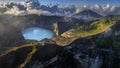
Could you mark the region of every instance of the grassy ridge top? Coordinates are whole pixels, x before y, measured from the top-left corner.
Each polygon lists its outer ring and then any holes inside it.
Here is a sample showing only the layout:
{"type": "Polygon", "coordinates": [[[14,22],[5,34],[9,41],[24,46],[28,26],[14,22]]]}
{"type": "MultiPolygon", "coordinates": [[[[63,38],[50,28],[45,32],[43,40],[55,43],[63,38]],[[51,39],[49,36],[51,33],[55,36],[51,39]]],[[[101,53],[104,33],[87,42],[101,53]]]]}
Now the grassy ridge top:
{"type": "Polygon", "coordinates": [[[64,46],[68,45],[74,41],[75,40],[79,38],[88,37],[86,36],[91,36],[101,33],[105,31],[109,28],[117,23],[118,23],[118,22],[120,19],[120,15],[114,15],[116,16],[113,15],[109,15],[111,16],[107,16],[98,20],[98,21],[92,23],[88,25],[77,26],[76,28],[69,30],[62,34],[61,35],[61,36],[56,38],[56,43],[59,45],[64,46]]]}

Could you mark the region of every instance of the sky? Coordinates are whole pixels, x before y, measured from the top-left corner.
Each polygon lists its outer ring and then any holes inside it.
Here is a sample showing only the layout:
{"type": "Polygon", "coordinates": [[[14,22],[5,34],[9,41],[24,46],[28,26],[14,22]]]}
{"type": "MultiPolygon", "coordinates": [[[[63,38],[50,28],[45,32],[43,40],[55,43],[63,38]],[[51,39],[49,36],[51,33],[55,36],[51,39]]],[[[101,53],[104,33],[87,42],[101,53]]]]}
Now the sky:
{"type": "Polygon", "coordinates": [[[40,2],[46,4],[46,3],[59,4],[72,4],[79,5],[88,4],[92,6],[92,5],[97,4],[103,5],[108,4],[119,6],[120,6],[120,0],[39,0],[40,2]]]}
{"type": "MultiPolygon", "coordinates": [[[[120,0],[40,0],[38,1],[42,4],[70,4],[74,5],[72,4],[76,5],[80,5],[87,4],[93,6],[91,5],[97,4],[102,5],[109,4],[113,5],[120,6],[119,2],[120,4],[120,0]]],[[[8,1],[13,1],[17,2],[28,1],[26,0],[0,0],[1,1],[5,1],[3,2],[8,1]]]]}
{"type": "Polygon", "coordinates": [[[98,4],[102,5],[106,4],[119,5],[120,1],[120,0],[39,0],[40,2],[45,3],[51,3],[56,4],[54,3],[63,4],[79,4],[77,5],[84,4],[90,4],[88,5],[98,4]]]}

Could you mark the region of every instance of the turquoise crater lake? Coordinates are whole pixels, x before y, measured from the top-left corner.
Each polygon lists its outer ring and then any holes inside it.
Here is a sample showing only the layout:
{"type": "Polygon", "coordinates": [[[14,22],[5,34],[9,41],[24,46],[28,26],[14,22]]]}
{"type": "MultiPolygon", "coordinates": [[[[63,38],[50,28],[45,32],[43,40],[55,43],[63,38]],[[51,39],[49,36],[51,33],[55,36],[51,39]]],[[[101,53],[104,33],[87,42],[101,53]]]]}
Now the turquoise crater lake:
{"type": "Polygon", "coordinates": [[[22,34],[25,39],[34,40],[40,41],[41,40],[47,38],[49,39],[53,37],[53,32],[49,30],[37,27],[30,27],[32,28],[28,28],[22,31],[22,34]]]}

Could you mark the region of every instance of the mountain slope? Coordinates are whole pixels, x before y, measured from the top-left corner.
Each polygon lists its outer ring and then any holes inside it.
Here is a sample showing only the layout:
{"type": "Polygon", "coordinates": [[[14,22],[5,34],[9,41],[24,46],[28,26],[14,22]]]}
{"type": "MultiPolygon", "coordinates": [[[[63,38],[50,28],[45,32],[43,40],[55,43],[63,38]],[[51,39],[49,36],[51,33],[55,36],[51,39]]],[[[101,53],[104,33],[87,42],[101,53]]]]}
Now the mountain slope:
{"type": "Polygon", "coordinates": [[[57,53],[61,51],[61,47],[54,44],[48,44],[44,46],[40,46],[42,45],[37,41],[31,40],[27,40],[23,41],[26,42],[22,45],[18,46],[0,48],[0,68],[25,68],[23,67],[27,68],[29,67],[24,67],[30,62],[34,62],[33,60],[45,61],[50,59],[54,57],[54,55],[55,57],[57,53]]]}
{"type": "Polygon", "coordinates": [[[56,23],[57,22],[60,27],[59,28],[59,32],[60,34],[76,26],[77,23],[79,25],[84,23],[84,21],[83,20],[79,20],[74,18],[70,18],[61,16],[54,16],[40,15],[36,15],[32,14],[30,15],[20,16],[16,16],[4,15],[0,15],[0,21],[4,23],[8,23],[20,29],[21,30],[22,30],[29,27],[34,27],[35,26],[51,30],[52,32],[53,30],[53,23],[56,23]]]}
{"type": "Polygon", "coordinates": [[[20,31],[18,31],[20,30],[14,27],[9,24],[3,23],[1,23],[2,21],[0,23],[0,48],[5,47],[5,46],[8,47],[12,46],[21,41],[24,40],[24,39],[20,31]]]}
{"type": "Polygon", "coordinates": [[[103,17],[103,16],[91,10],[84,10],[74,15],[73,16],[77,18],[85,18],[83,19],[92,18],[99,18],[103,17]]]}
{"type": "Polygon", "coordinates": [[[69,30],[62,34],[60,34],[62,35],[58,37],[57,36],[55,40],[58,45],[60,45],[64,46],[68,45],[74,41],[75,40],[79,38],[81,38],[95,35],[99,34],[105,31],[109,28],[116,24],[117,23],[119,23],[120,17],[120,15],[115,15],[117,16],[110,15],[112,16],[107,16],[103,18],[98,21],[91,23],[93,24],[88,25],[78,26],[77,28],[69,30]]]}

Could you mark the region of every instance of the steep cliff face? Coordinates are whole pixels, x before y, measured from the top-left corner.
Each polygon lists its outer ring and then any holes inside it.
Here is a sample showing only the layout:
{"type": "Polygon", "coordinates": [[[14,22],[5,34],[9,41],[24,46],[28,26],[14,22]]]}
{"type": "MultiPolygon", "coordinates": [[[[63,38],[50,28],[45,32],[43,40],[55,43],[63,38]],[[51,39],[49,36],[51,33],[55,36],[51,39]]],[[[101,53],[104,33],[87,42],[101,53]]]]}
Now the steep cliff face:
{"type": "Polygon", "coordinates": [[[15,28],[12,26],[8,24],[2,23],[0,23],[0,47],[10,47],[12,44],[12,46],[16,44],[17,43],[18,43],[23,40],[25,39],[23,38],[21,32],[16,28],[15,28]]]}
{"type": "Polygon", "coordinates": [[[32,15],[18,16],[3,15],[0,15],[0,20],[1,22],[5,22],[10,24],[22,30],[26,28],[33,27],[34,27],[34,26],[43,28],[48,29],[52,31],[53,31],[53,25],[56,21],[58,23],[59,31],[60,34],[70,29],[75,27],[77,23],[78,25],[83,23],[85,21],[71,18],[68,18],[60,16],[52,16],[38,15],[32,15]]]}

